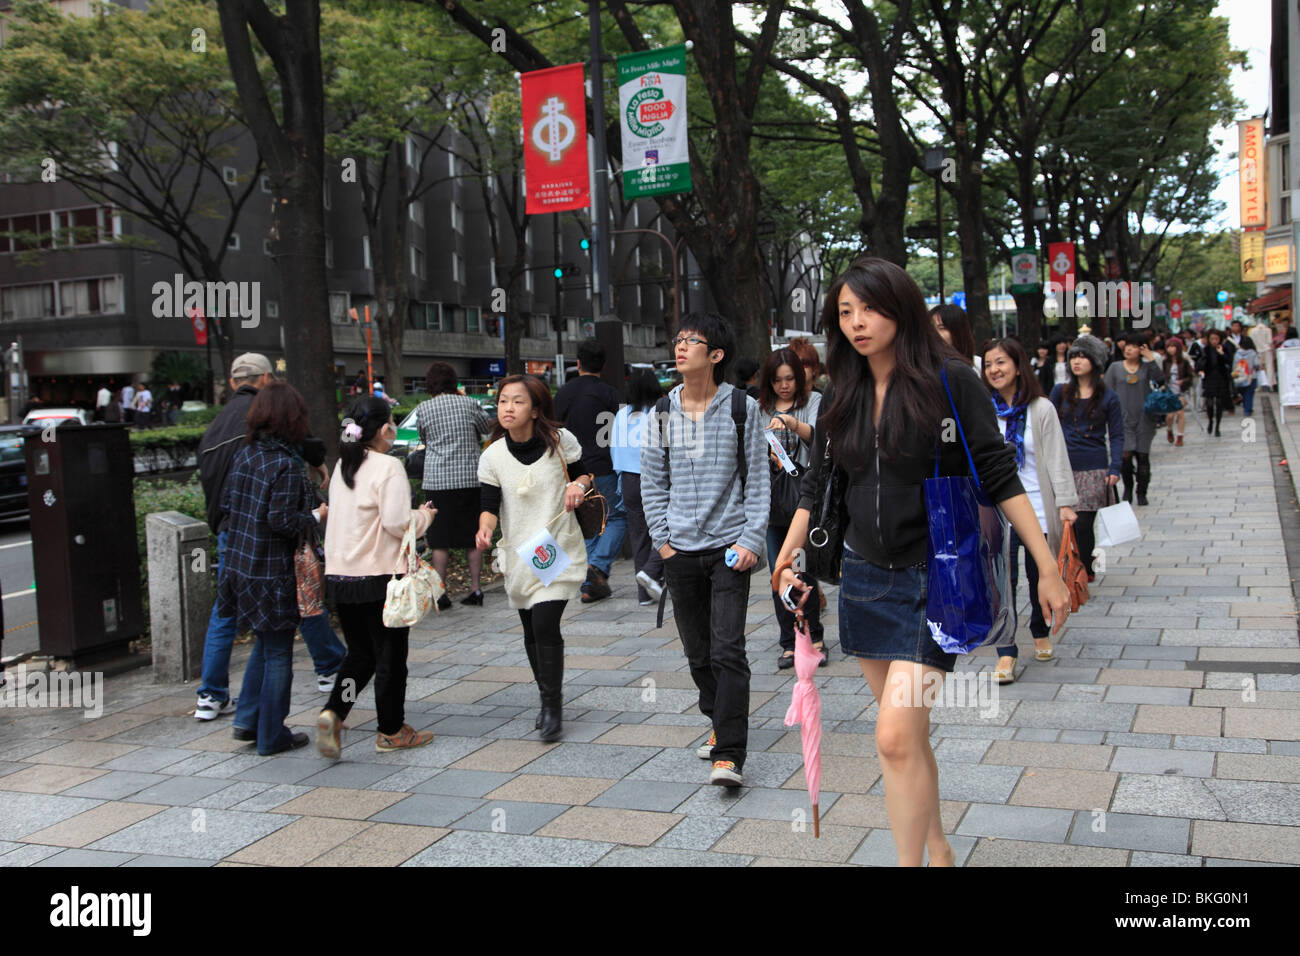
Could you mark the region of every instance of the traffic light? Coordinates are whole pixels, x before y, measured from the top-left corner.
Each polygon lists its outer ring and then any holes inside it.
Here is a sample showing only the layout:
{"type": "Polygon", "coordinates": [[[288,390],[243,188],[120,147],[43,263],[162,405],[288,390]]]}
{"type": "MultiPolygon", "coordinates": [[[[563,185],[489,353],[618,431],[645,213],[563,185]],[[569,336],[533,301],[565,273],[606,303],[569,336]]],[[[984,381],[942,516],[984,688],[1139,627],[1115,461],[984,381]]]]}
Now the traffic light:
{"type": "Polygon", "coordinates": [[[575,276],[579,274],[579,270],[577,266],[571,263],[564,263],[554,267],[553,274],[556,279],[575,276]]]}
{"type": "Polygon", "coordinates": [[[590,240],[586,238],[582,238],[580,242],[580,248],[584,251],[590,251],[590,240]]]}

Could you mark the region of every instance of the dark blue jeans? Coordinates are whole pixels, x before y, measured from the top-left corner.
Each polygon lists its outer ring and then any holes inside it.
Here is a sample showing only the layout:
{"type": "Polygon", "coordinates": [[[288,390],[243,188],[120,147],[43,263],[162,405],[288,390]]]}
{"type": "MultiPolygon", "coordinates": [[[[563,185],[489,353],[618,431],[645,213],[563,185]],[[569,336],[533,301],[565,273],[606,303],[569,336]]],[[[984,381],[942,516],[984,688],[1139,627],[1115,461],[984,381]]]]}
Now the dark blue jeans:
{"type": "Polygon", "coordinates": [[[256,707],[249,708],[251,720],[249,726],[255,726],[257,731],[257,750],[260,756],[270,755],[289,748],[293,733],[284,725],[290,709],[294,627],[282,630],[257,632],[253,650],[249,658],[240,695],[242,714],[244,701],[256,701],[256,707]]]}
{"type": "Polygon", "coordinates": [[[750,584],[750,572],[736,572],[725,565],[725,548],[699,552],[679,552],[665,561],[666,582],[673,601],[674,616],[693,680],[699,691],[699,706],[702,713],[711,719],[717,739],[711,759],[733,761],[739,770],[744,766],[747,748],[750,673],[745,648],[745,624],[750,584]]]}
{"type": "MultiPolygon", "coordinates": [[[[1029,591],[1031,635],[1036,639],[1047,638],[1051,630],[1044,618],[1038,599],[1038,570],[1035,562],[1026,548],[1024,565],[1029,591]]],[[[1013,528],[1010,540],[1010,562],[1009,571],[1011,580],[1013,608],[1017,606],[1019,555],[1022,544],[1013,528]]],[[[1012,643],[1009,647],[997,647],[999,656],[1019,657],[1016,645],[1012,643]]]]}
{"type": "Polygon", "coordinates": [[[1243,401],[1243,412],[1245,416],[1251,416],[1253,413],[1253,404],[1254,396],[1257,386],[1253,378],[1252,383],[1244,387],[1238,387],[1237,391],[1241,394],[1243,401]]]}

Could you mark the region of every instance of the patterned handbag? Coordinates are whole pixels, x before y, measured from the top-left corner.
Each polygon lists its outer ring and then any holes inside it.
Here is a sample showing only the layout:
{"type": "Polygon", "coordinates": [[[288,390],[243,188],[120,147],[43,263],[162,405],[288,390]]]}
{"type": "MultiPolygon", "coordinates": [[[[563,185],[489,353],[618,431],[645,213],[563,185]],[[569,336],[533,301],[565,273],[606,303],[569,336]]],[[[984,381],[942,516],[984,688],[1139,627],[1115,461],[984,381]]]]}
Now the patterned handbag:
{"type": "Polygon", "coordinates": [[[408,523],[399,554],[399,566],[404,556],[406,573],[400,580],[397,576],[399,571],[395,568],[386,589],[386,597],[382,613],[382,622],[387,627],[394,628],[409,627],[418,623],[445,592],[443,581],[434,568],[418,556],[415,544],[415,527],[413,517],[408,523]]]}
{"type": "Polygon", "coordinates": [[[317,540],[318,529],[314,527],[304,533],[294,553],[294,564],[296,583],[298,610],[302,618],[317,616],[325,611],[324,594],[324,564],[320,546],[317,540]]]}

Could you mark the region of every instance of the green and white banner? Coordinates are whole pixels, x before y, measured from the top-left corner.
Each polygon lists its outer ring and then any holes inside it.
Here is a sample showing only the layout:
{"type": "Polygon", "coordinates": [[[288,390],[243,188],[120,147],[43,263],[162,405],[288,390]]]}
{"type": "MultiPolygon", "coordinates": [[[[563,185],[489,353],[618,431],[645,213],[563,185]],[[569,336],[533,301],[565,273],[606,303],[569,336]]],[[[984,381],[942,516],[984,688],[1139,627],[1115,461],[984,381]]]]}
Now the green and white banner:
{"type": "Polygon", "coordinates": [[[624,193],[626,198],[691,191],[686,104],[686,51],[683,44],[658,50],[619,56],[618,62],[620,120],[622,132],[624,193]]]}

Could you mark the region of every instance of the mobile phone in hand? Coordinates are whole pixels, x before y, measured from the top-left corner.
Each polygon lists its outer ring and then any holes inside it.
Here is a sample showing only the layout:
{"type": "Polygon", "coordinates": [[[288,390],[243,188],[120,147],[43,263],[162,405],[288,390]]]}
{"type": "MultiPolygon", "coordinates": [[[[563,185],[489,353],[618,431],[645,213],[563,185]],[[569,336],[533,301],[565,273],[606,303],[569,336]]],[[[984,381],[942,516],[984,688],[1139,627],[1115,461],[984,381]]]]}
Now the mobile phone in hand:
{"type": "Polygon", "coordinates": [[[783,604],[792,612],[797,612],[799,609],[799,596],[795,592],[795,584],[790,584],[781,593],[780,598],[783,604]]]}

